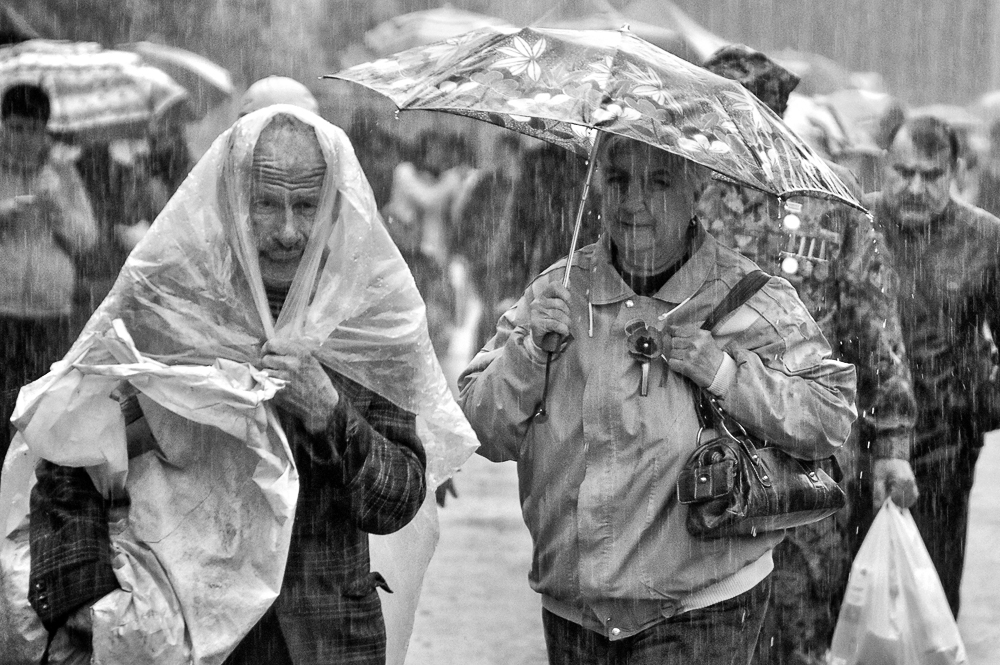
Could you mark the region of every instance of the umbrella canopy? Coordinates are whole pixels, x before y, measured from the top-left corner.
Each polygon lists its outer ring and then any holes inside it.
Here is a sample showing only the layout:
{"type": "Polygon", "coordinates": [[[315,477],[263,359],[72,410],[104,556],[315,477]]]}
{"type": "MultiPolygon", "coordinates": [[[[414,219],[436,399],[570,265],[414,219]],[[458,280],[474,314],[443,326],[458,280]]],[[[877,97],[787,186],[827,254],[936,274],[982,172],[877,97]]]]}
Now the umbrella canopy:
{"type": "Polygon", "coordinates": [[[827,165],[776,116],[738,83],[715,75],[644,41],[628,31],[579,31],[526,28],[516,32],[485,29],[344,70],[331,77],[357,82],[389,97],[401,109],[435,110],[473,117],[589,155],[594,143],[594,128],[642,141],[707,167],[735,181],[777,196],[815,195],[836,199],[860,209],[861,205],[827,165]]]}
{"type": "Polygon", "coordinates": [[[419,11],[396,16],[378,25],[365,33],[364,38],[365,46],[378,56],[386,55],[458,36],[471,31],[483,28],[514,29],[514,26],[496,17],[458,9],[446,4],[442,7],[423,11],[419,11]]]}
{"type": "Polygon", "coordinates": [[[122,45],[118,48],[139,54],[145,62],[166,72],[186,89],[191,96],[190,106],[197,117],[202,117],[211,109],[231,98],[234,93],[234,85],[229,71],[212,61],[196,53],[180,48],[147,41],[141,41],[122,45]]]}
{"type": "Polygon", "coordinates": [[[138,55],[119,51],[106,50],[96,43],[32,40],[0,48],[0,93],[15,84],[32,84],[41,86],[50,95],[51,115],[48,127],[53,134],[77,140],[101,140],[143,135],[151,122],[188,101],[188,92],[163,71],[142,63],[138,55]]]}
{"type": "Polygon", "coordinates": [[[628,18],[671,29],[682,35],[692,56],[690,60],[699,64],[707,59],[718,50],[731,42],[706,29],[680,9],[677,5],[669,0],[636,0],[626,6],[622,13],[628,18]]]}
{"type": "Polygon", "coordinates": [[[769,54],[775,61],[801,78],[797,92],[809,96],[829,94],[842,90],[846,90],[858,88],[853,72],[830,58],[814,53],[789,49],[785,49],[769,54]]]}
{"type": "Polygon", "coordinates": [[[532,22],[533,26],[552,28],[580,30],[615,30],[627,25],[634,34],[662,49],[692,62],[701,62],[702,57],[685,38],[680,32],[674,29],[628,18],[616,9],[606,0],[565,0],[532,22]]]}

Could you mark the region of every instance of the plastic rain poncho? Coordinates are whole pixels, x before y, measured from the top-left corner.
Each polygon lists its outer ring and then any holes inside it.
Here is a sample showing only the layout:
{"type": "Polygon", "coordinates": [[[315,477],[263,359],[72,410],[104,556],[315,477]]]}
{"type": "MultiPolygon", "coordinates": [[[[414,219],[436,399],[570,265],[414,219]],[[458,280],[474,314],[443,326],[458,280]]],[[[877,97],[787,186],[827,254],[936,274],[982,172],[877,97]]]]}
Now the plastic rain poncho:
{"type": "MultiPolygon", "coordinates": [[[[247,115],[216,140],[130,256],[113,288],[63,361],[55,364],[49,374],[22,389],[13,420],[18,431],[6,461],[0,495],[0,568],[6,625],[0,625],[0,650],[36,662],[44,643],[44,631],[27,604],[27,512],[34,465],[39,458],[70,466],[85,466],[102,493],[127,491],[132,502],[128,518],[112,524],[116,573],[123,588],[97,601],[93,610],[95,662],[218,663],[269,607],[280,590],[298,487],[291,451],[268,402],[281,384],[256,369],[264,341],[271,338],[307,339],[324,365],[417,414],[418,429],[428,456],[428,485],[431,490],[452,474],[476,448],[475,436],[451,396],[428,337],[424,307],[411,276],[377,214],[371,190],[343,131],[294,106],[278,105],[247,115]],[[254,145],[264,126],[280,111],[313,126],[328,164],[317,219],[280,316],[272,321],[249,228],[249,193],[254,145]],[[117,402],[107,397],[126,381],[136,388],[160,450],[127,460],[123,419],[117,402]]],[[[432,498],[409,526],[389,537],[372,537],[372,566],[397,579],[396,593],[384,600],[391,663],[402,661],[423,574],[437,538],[432,498]]],[[[75,655],[57,640],[53,656],[70,661],[75,655]]]]}

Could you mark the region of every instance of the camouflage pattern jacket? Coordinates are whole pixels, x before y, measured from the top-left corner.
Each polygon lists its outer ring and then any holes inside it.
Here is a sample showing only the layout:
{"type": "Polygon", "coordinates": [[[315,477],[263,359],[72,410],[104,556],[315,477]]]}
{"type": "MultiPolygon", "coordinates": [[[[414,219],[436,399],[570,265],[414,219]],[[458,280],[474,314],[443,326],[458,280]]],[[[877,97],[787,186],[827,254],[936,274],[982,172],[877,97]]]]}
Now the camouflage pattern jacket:
{"type": "Polygon", "coordinates": [[[876,458],[910,459],[916,408],[898,313],[898,280],[883,238],[875,229],[868,216],[845,205],[815,198],[796,198],[783,208],[775,198],[748,188],[712,180],[699,200],[698,219],[721,243],[743,254],[765,271],[789,280],[828,340],[837,359],[856,365],[858,373],[859,436],[862,450],[870,445],[876,458]]]}

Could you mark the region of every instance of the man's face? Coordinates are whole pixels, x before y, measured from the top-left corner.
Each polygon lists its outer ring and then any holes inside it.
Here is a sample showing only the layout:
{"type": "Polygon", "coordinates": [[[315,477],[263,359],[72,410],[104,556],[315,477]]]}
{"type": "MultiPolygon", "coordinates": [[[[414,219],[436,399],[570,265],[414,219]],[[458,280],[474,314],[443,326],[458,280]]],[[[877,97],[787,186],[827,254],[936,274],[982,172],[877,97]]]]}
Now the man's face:
{"type": "Polygon", "coordinates": [[[950,200],[950,190],[954,174],[948,149],[941,150],[934,154],[927,154],[916,147],[905,126],[897,135],[888,153],[884,181],[884,194],[896,217],[902,225],[922,226],[926,224],[942,212],[950,200]]]}
{"type": "Polygon", "coordinates": [[[251,233],[257,245],[262,279],[267,286],[286,287],[291,284],[316,220],[326,168],[326,163],[311,128],[308,133],[283,128],[273,132],[264,131],[254,151],[250,206],[251,233]]]}
{"type": "Polygon", "coordinates": [[[602,194],[601,206],[604,228],[629,264],[640,267],[648,275],[667,267],[662,260],[666,256],[674,256],[673,250],[683,246],[694,209],[697,180],[686,168],[684,159],[632,140],[615,140],[599,159],[598,185],[602,194]]]}

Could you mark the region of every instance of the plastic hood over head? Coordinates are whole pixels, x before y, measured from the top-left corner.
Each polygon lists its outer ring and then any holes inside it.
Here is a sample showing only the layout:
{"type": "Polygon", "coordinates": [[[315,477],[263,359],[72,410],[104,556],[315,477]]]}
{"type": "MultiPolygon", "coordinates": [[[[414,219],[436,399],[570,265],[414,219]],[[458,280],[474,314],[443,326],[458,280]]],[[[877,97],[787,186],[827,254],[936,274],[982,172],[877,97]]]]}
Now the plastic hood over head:
{"type": "Polygon", "coordinates": [[[372,193],[345,132],[314,114],[292,105],[273,105],[244,116],[218,138],[188,176],[126,262],[112,291],[87,323],[84,333],[108,331],[114,319],[122,319],[141,353],[168,364],[211,364],[218,358],[259,365],[262,344],[270,338],[304,339],[314,344],[322,364],[422,417],[431,433],[422,432],[428,454],[432,486],[446,478],[476,447],[474,434],[452,398],[430,342],[424,306],[409,270],[379,218],[372,193]],[[248,217],[254,147],[263,129],[277,114],[291,115],[314,129],[327,166],[315,224],[279,317],[272,320],[248,217]]]}

